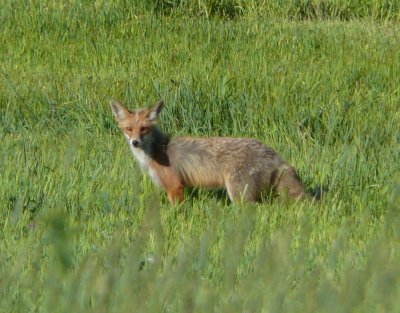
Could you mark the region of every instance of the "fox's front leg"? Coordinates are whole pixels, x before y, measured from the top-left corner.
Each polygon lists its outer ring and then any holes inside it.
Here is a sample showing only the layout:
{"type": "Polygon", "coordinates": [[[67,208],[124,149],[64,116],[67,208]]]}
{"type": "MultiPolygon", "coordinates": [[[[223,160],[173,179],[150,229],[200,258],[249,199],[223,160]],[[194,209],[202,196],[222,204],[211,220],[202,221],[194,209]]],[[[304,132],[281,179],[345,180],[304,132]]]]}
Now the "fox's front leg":
{"type": "Polygon", "coordinates": [[[175,205],[183,202],[184,198],[184,185],[174,170],[170,167],[160,167],[158,170],[163,188],[167,192],[168,198],[171,203],[175,205]]]}
{"type": "Polygon", "coordinates": [[[179,204],[184,201],[184,187],[183,185],[179,185],[172,188],[168,188],[167,191],[169,201],[174,205],[179,204]]]}

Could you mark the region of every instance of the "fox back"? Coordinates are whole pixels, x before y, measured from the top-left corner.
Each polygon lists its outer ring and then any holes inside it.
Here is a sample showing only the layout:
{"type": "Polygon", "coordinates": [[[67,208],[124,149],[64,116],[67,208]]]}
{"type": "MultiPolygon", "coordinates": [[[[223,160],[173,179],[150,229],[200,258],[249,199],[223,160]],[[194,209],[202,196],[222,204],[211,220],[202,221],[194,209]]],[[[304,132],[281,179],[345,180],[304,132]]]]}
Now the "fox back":
{"type": "Polygon", "coordinates": [[[274,150],[255,139],[245,138],[217,137],[207,138],[185,137],[170,137],[164,134],[157,124],[157,120],[164,105],[162,101],[150,107],[131,111],[114,99],[110,104],[115,117],[143,171],[148,173],[154,183],[165,189],[171,202],[181,202],[184,198],[184,187],[195,187],[226,188],[231,201],[258,201],[264,192],[269,192],[285,193],[294,198],[304,197],[305,189],[294,168],[278,155],[274,150]]]}

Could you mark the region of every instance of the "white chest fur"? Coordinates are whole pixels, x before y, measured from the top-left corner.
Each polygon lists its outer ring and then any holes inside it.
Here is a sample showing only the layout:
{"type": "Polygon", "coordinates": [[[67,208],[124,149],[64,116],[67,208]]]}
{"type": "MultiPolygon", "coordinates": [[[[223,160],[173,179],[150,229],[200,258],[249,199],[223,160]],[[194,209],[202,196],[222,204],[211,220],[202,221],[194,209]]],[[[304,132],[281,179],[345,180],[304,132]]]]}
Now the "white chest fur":
{"type": "Polygon", "coordinates": [[[128,138],[128,142],[132,152],[135,157],[139,163],[140,166],[143,172],[147,172],[154,184],[158,186],[162,186],[162,184],[159,176],[155,170],[150,166],[151,162],[151,158],[140,148],[135,148],[131,143],[129,139],[128,138]]]}

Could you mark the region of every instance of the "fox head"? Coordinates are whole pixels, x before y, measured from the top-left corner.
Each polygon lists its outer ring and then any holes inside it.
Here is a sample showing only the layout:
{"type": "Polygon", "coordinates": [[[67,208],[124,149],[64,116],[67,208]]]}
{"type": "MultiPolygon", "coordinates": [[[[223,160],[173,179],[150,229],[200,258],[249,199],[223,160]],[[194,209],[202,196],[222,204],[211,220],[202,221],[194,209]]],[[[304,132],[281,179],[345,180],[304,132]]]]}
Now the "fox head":
{"type": "Polygon", "coordinates": [[[131,145],[136,148],[144,148],[151,138],[152,133],[157,124],[158,117],[164,106],[164,102],[160,101],[154,105],[147,108],[143,108],[132,111],[128,110],[124,105],[113,99],[110,103],[111,108],[120,128],[131,145]]]}

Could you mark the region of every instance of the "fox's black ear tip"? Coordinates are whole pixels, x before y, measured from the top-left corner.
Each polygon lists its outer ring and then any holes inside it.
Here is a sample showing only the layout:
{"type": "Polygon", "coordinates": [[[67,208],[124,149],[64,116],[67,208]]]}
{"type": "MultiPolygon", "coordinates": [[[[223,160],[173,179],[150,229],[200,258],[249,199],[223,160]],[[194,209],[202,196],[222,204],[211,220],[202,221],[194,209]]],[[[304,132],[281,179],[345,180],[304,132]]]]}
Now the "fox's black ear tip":
{"type": "Polygon", "coordinates": [[[124,105],[119,102],[118,100],[112,99],[111,99],[109,103],[110,106],[113,111],[119,111],[124,109],[124,105]]]}
{"type": "Polygon", "coordinates": [[[113,99],[112,98],[109,102],[110,106],[114,106],[119,104],[119,102],[117,100],[113,99]]]}
{"type": "Polygon", "coordinates": [[[161,111],[164,106],[165,102],[164,104],[164,100],[161,99],[153,105],[152,108],[156,109],[157,111],[161,111]]]}

